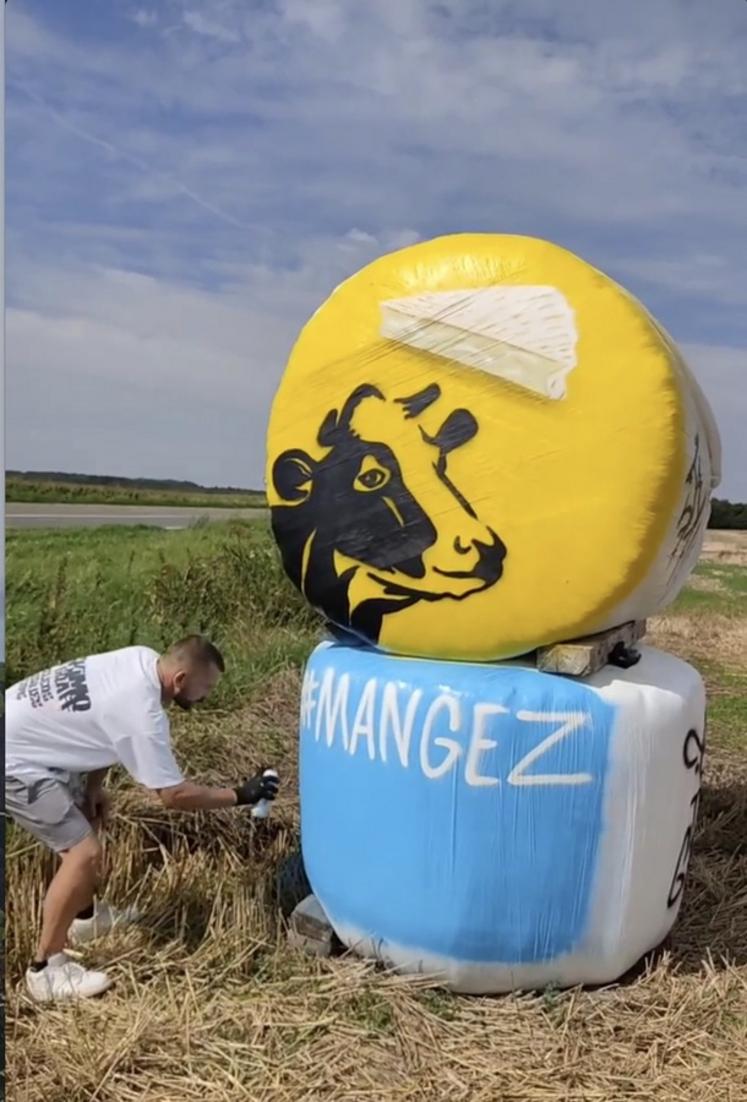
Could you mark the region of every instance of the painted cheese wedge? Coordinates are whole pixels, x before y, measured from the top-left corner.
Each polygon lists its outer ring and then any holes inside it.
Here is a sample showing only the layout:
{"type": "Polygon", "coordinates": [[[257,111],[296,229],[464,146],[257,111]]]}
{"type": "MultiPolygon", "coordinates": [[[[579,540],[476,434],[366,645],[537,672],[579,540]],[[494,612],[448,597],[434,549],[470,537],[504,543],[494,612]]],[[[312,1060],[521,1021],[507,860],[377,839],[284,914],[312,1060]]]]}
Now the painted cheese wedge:
{"type": "Polygon", "coordinates": [[[555,288],[539,286],[510,286],[461,291],[435,292],[382,302],[382,336],[492,375],[551,399],[559,399],[565,395],[565,377],[576,365],[576,330],[573,312],[564,297],[555,288]]]}

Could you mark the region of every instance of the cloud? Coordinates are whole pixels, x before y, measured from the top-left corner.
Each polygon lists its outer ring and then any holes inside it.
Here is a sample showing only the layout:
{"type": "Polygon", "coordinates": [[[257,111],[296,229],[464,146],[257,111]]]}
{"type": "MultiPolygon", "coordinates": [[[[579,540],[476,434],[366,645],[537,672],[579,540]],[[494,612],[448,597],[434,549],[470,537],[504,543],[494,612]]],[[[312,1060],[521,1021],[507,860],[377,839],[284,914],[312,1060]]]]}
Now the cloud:
{"type": "Polygon", "coordinates": [[[156,11],[151,9],[145,9],[141,8],[131,12],[128,16],[133,23],[143,29],[156,26],[158,22],[158,16],[156,11]]]}
{"type": "Polygon", "coordinates": [[[15,272],[18,290],[6,318],[8,360],[7,401],[14,414],[9,420],[6,441],[10,467],[25,469],[59,469],[59,454],[70,456],[64,467],[88,472],[185,478],[209,484],[263,484],[265,425],[280,371],[303,324],[316,307],[343,279],[378,253],[411,238],[407,231],[395,231],[378,241],[359,232],[351,242],[353,253],[338,248],[338,239],[315,240],[297,268],[283,272],[261,264],[230,265],[220,271],[220,287],[209,291],[126,270],[85,266],[65,268],[32,264],[15,272]]]}
{"type": "Polygon", "coordinates": [[[690,255],[674,258],[647,256],[630,257],[618,260],[617,268],[651,286],[665,288],[673,293],[701,299],[718,300],[731,306],[747,309],[747,284],[734,280],[735,267],[728,256],[721,253],[695,253],[690,255]]]}
{"type": "MultiPolygon", "coordinates": [[[[525,233],[557,240],[631,287],[680,341],[709,352],[711,384],[737,379],[731,356],[747,346],[744,209],[747,163],[741,99],[747,92],[747,10],[740,4],[705,5],[685,0],[590,5],[584,0],[497,0],[489,5],[473,0],[385,0],[355,6],[341,0],[273,0],[248,6],[243,0],[163,0],[158,25],[107,9],[93,50],[59,11],[53,20],[37,0],[7,15],[8,296],[24,335],[8,346],[42,378],[52,341],[73,343],[72,361],[86,362],[85,339],[118,365],[123,350],[149,364],[178,358],[194,378],[184,384],[180,410],[198,399],[214,340],[213,384],[221,394],[242,377],[262,396],[249,420],[254,441],[294,333],[335,282],[379,252],[440,233],[469,229],[525,233]],[[183,340],[169,312],[176,302],[189,313],[183,340]],[[120,303],[103,303],[97,286],[120,303]],[[75,315],[78,329],[58,328],[75,315]]],[[[212,441],[213,465],[235,469],[229,480],[241,480],[247,452],[219,432],[212,441]]],[[[729,440],[742,431],[728,402],[723,405],[728,477],[747,498],[747,465],[729,470],[729,440]]],[[[109,416],[92,381],[86,390],[92,418],[109,416]]],[[[137,462],[160,462],[161,447],[150,434],[137,462]]],[[[58,431],[60,466],[68,447],[58,431]]],[[[254,449],[251,478],[261,469],[254,449]]]]}
{"type": "MultiPolygon", "coordinates": [[[[61,451],[70,455],[67,468],[97,473],[188,478],[211,484],[263,485],[265,424],[280,370],[306,318],[340,281],[380,251],[382,243],[359,233],[339,240],[315,241],[303,265],[282,275],[258,265],[225,271],[222,289],[210,293],[127,271],[103,269],[63,273],[36,268],[24,278],[27,301],[7,312],[7,357],[15,366],[8,378],[8,404],[15,411],[7,429],[7,448],[14,468],[56,468],[61,451]],[[339,250],[340,243],[359,247],[356,256],[339,250]]],[[[725,480],[718,494],[740,498],[740,473],[747,470],[747,441],[738,427],[747,422],[747,354],[738,348],[684,343],[681,349],[694,369],[725,433],[725,480]]],[[[410,237],[407,231],[392,232],[383,243],[385,250],[410,237]]]]}
{"type": "Polygon", "coordinates": [[[233,44],[240,42],[240,36],[235,32],[207,18],[197,10],[190,9],[184,12],[182,16],[184,24],[197,34],[224,43],[233,44]]]}
{"type": "Polygon", "coordinates": [[[724,475],[721,486],[715,492],[718,497],[745,501],[745,473],[747,469],[747,437],[741,428],[747,423],[747,349],[705,344],[682,344],[681,350],[695,374],[713,410],[722,438],[724,475]]]}

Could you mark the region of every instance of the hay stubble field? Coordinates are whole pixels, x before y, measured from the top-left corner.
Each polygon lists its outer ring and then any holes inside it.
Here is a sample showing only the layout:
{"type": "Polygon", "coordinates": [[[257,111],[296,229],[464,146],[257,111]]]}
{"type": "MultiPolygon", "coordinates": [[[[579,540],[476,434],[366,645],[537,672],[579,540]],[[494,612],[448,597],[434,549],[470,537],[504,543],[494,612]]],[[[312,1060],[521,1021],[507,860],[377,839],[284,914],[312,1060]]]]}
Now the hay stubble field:
{"type": "Polygon", "coordinates": [[[234,523],[169,533],[140,529],[14,533],[8,539],[8,679],[12,681],[58,659],[137,641],[159,647],[184,630],[205,630],[227,651],[230,673],[211,710],[174,719],[178,754],[193,776],[228,781],[268,759],[276,762],[285,782],[279,806],[264,826],[239,813],[192,816],[167,814],[118,777],[115,814],[107,841],[108,896],[117,903],[135,903],[145,912],[140,926],[89,948],[84,958],[112,971],[117,986],[103,999],[72,1008],[40,1009],[27,1002],[20,982],[31,948],[50,861],[24,837],[9,831],[7,859],[7,1092],[13,1102],[185,1102],[341,1100],[604,1102],[625,1098],[676,1102],[743,1102],[747,1097],[747,539],[743,533],[710,533],[705,556],[687,590],[667,615],[651,622],[649,640],[693,662],[706,677],[710,696],[709,746],[702,808],[683,912],[665,951],[640,974],[608,989],[494,998],[453,998],[422,980],[407,981],[345,956],[315,962],[288,949],[275,888],[277,869],[297,845],[296,716],[301,664],[317,636],[318,625],[283,580],[262,524],[234,523]]]}

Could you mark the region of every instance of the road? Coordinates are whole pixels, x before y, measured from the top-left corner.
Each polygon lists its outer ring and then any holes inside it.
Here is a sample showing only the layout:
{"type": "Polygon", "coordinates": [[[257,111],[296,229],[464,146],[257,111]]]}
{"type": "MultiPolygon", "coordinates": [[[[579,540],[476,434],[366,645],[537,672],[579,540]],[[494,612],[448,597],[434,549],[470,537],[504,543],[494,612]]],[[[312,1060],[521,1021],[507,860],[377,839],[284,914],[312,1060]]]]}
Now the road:
{"type": "Polygon", "coordinates": [[[6,527],[11,528],[59,528],[94,527],[106,525],[146,525],[169,530],[184,529],[203,517],[213,522],[234,519],[250,519],[267,520],[268,509],[244,509],[183,507],[83,505],[36,503],[31,504],[7,503],[6,508],[6,527]]]}
{"type": "MultiPolygon", "coordinates": [[[[6,508],[6,527],[25,529],[92,527],[107,525],[146,525],[169,530],[184,529],[197,520],[205,517],[214,523],[235,518],[265,520],[269,519],[269,510],[263,508],[246,509],[175,507],[48,504],[37,503],[31,504],[7,503],[6,508]]],[[[706,535],[703,558],[707,560],[747,565],[747,532],[725,532],[709,530],[706,535]]]]}

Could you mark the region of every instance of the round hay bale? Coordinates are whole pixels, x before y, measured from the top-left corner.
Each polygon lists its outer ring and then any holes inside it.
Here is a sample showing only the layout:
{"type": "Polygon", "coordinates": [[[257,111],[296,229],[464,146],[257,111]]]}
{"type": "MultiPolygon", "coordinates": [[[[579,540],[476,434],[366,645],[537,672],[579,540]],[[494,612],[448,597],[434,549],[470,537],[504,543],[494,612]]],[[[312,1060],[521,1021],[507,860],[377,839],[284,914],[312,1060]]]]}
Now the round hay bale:
{"type": "Polygon", "coordinates": [[[455,659],[501,659],[653,614],[675,597],[697,560],[708,519],[711,489],[719,481],[719,439],[708,405],[670,338],[632,296],[585,261],[551,243],[531,238],[488,234],[443,237],[381,257],[339,286],[308,322],[295,345],[274,402],[269,426],[267,480],[273,530],[290,578],[311,603],[335,624],[387,652],[455,659]]]}

